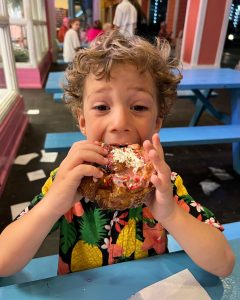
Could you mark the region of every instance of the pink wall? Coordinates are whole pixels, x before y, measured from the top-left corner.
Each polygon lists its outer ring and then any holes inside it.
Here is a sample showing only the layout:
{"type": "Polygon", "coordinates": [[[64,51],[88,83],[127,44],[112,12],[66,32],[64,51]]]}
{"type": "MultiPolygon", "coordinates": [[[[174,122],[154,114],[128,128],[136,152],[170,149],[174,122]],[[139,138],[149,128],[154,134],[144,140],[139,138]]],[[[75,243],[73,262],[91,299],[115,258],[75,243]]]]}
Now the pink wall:
{"type": "Polygon", "coordinates": [[[174,30],[174,15],[176,3],[175,1],[168,1],[167,10],[166,19],[167,27],[167,31],[169,32],[173,32],[174,30]]]}
{"type": "Polygon", "coordinates": [[[179,5],[178,17],[177,21],[176,36],[177,37],[180,31],[183,31],[184,27],[186,13],[187,1],[188,0],[180,0],[179,5]]]}
{"type": "Polygon", "coordinates": [[[21,88],[42,88],[47,77],[51,64],[51,56],[50,52],[48,52],[42,61],[38,68],[17,68],[16,73],[17,73],[18,85],[21,88]]]}
{"type": "Polygon", "coordinates": [[[215,60],[219,42],[222,26],[226,5],[226,1],[224,0],[218,1],[220,0],[212,0],[208,2],[206,14],[201,43],[199,55],[198,60],[198,64],[210,65],[215,63],[215,60]],[[217,11],[215,10],[217,6],[217,11]]]}
{"type": "Polygon", "coordinates": [[[190,4],[189,9],[187,22],[185,24],[186,29],[185,36],[185,41],[184,39],[185,45],[183,51],[183,61],[187,63],[189,63],[191,62],[193,46],[194,42],[195,32],[197,24],[197,19],[199,11],[200,0],[189,0],[191,1],[190,4]]]}
{"type": "Polygon", "coordinates": [[[1,140],[0,147],[0,197],[2,193],[7,180],[8,174],[12,165],[19,146],[21,141],[28,122],[28,118],[24,112],[24,106],[23,97],[19,95],[16,99],[10,111],[7,115],[4,120],[0,125],[0,142],[1,140]]]}

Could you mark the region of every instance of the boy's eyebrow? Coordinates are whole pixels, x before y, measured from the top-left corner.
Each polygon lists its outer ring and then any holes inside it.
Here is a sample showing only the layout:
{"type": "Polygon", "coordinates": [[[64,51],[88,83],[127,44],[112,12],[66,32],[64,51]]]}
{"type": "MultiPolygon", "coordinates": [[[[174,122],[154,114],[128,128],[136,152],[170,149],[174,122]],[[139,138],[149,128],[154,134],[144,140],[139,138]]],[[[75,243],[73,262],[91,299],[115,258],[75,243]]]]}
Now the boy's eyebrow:
{"type": "Polygon", "coordinates": [[[98,89],[97,89],[93,91],[89,94],[87,98],[88,98],[94,94],[98,94],[109,91],[110,90],[112,89],[109,87],[103,87],[98,89]]]}
{"type": "Polygon", "coordinates": [[[153,95],[150,91],[138,86],[134,87],[127,88],[129,89],[127,90],[132,90],[146,93],[150,95],[152,98],[153,96],[153,95]]]}
{"type": "MultiPolygon", "coordinates": [[[[99,94],[110,91],[111,90],[113,89],[109,86],[110,87],[104,87],[97,89],[91,92],[93,93],[89,94],[87,98],[91,97],[92,95],[99,94]]],[[[152,93],[150,91],[138,86],[134,87],[135,86],[127,88],[127,90],[132,91],[143,92],[149,94],[152,98],[154,97],[152,93]]]]}

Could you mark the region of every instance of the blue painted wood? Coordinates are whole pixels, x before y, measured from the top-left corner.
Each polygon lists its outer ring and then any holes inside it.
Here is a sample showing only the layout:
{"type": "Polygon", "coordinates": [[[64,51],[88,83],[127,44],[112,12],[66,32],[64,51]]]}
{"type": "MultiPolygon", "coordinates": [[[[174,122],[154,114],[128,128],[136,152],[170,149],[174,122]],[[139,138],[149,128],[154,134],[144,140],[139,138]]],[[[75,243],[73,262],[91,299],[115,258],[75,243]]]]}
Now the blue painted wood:
{"type": "MultiPolygon", "coordinates": [[[[192,98],[196,99],[196,96],[192,90],[177,90],[177,97],[180,98],[192,98]]],[[[213,91],[210,96],[211,97],[217,97],[219,94],[217,92],[213,91]]],[[[205,92],[203,91],[205,90],[201,90],[201,93],[205,92]]]]}
{"type": "MultiPolygon", "coordinates": [[[[187,98],[196,99],[196,95],[190,90],[180,90],[177,92],[177,96],[181,99],[182,98],[187,98]]],[[[55,93],[53,94],[53,98],[56,102],[60,102],[62,101],[63,93],[58,92],[60,93],[55,93]]],[[[218,93],[214,92],[211,95],[211,97],[217,97],[218,95],[218,93]]]]}
{"type": "Polygon", "coordinates": [[[46,92],[51,93],[61,93],[62,91],[62,84],[64,81],[64,72],[50,72],[48,76],[48,77],[45,88],[46,92]]]}
{"type": "Polygon", "coordinates": [[[46,136],[44,146],[45,151],[50,152],[54,151],[61,152],[65,152],[69,150],[72,144],[76,142],[81,140],[85,140],[85,136],[82,135],[81,132],[62,132],[60,133],[47,133],[46,136]]]}
{"type": "Polygon", "coordinates": [[[25,283],[3,287],[0,288],[0,299],[17,299],[21,300],[44,299],[73,299],[90,300],[94,299],[117,300],[128,299],[140,290],[156,282],[164,279],[174,274],[187,268],[208,293],[212,300],[224,299],[233,300],[237,299],[240,294],[240,250],[240,239],[229,241],[236,256],[236,262],[233,273],[229,276],[223,279],[214,276],[198,267],[183,251],[164,255],[156,256],[138,260],[116,264],[61,276],[25,283]]]}
{"type": "MultiPolygon", "coordinates": [[[[232,95],[231,100],[231,108],[232,112],[231,119],[231,124],[238,125],[240,124],[240,89],[235,90],[237,89],[231,91],[232,95]]],[[[240,174],[240,143],[233,143],[232,146],[233,165],[234,170],[239,174],[240,174]]]]}
{"type": "Polygon", "coordinates": [[[183,73],[183,78],[177,89],[183,90],[204,89],[202,90],[209,89],[227,89],[240,88],[240,72],[236,70],[228,68],[218,68],[214,69],[195,69],[183,70],[182,75],[183,73]]]}
{"type": "Polygon", "coordinates": [[[188,127],[166,128],[162,128],[160,131],[160,139],[164,146],[172,146],[195,145],[206,144],[227,143],[240,141],[240,125],[216,125],[214,126],[206,126],[188,127]]]}
{"type": "Polygon", "coordinates": [[[57,102],[62,102],[63,94],[64,93],[54,93],[53,96],[54,101],[57,102]]]}
{"type": "MultiPolygon", "coordinates": [[[[32,259],[22,270],[11,276],[7,277],[0,277],[0,287],[9,285],[22,283],[25,282],[29,282],[47,278],[53,277],[57,275],[58,257],[58,255],[50,255],[52,256],[48,256],[37,258],[32,259]]],[[[0,295],[0,299],[2,299],[1,296],[1,292],[0,295]]]]}
{"type": "MultiPolygon", "coordinates": [[[[223,225],[224,229],[223,233],[226,238],[228,241],[236,239],[240,239],[240,220],[239,222],[235,222],[224,224],[223,225]]],[[[182,249],[182,248],[174,238],[170,235],[168,235],[168,249],[170,253],[172,252],[181,251],[182,249]]]]}
{"type": "MultiPolygon", "coordinates": [[[[192,145],[207,144],[224,143],[228,143],[240,141],[240,125],[220,125],[218,126],[208,126],[188,127],[166,128],[162,128],[160,131],[160,139],[163,146],[175,146],[192,145]]],[[[82,140],[86,138],[79,132],[65,132],[63,133],[48,133],[45,138],[44,149],[49,152],[54,151],[68,151],[73,143],[82,140]]]]}
{"type": "MultiPolygon", "coordinates": [[[[239,71],[227,68],[218,68],[214,69],[191,69],[182,71],[183,77],[182,81],[178,86],[178,90],[189,90],[198,89],[202,90],[211,89],[227,89],[240,88],[240,73],[239,71]]],[[[47,83],[45,88],[47,92],[52,93],[62,92],[61,86],[58,84],[64,79],[64,72],[50,72],[48,78],[47,83]]]]}
{"type": "Polygon", "coordinates": [[[223,232],[227,240],[240,239],[240,221],[236,222],[235,222],[224,224],[223,223],[224,228],[224,232],[223,232]]]}
{"type": "MultiPolygon", "coordinates": [[[[3,278],[0,278],[0,287],[9,285],[16,284],[33,281],[52,277],[56,276],[57,273],[58,255],[52,255],[44,257],[35,258],[30,261],[23,270],[18,272],[12,276],[7,277],[3,278]]],[[[231,223],[223,224],[224,228],[223,234],[225,235],[226,239],[230,241],[236,239],[240,239],[240,221],[231,223]]],[[[180,251],[183,249],[181,247],[171,235],[168,235],[168,248],[170,253],[180,251]]]]}

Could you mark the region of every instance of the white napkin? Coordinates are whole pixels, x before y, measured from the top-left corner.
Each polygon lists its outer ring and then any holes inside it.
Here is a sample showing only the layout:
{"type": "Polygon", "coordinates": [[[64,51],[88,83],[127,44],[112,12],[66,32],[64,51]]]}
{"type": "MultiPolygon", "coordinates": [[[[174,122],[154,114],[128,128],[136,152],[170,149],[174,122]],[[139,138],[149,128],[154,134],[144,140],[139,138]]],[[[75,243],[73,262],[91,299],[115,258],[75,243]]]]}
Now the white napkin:
{"type": "Polygon", "coordinates": [[[43,170],[41,169],[39,170],[38,170],[30,172],[27,173],[27,178],[28,176],[29,181],[33,181],[45,178],[46,176],[43,170]]]}
{"type": "Polygon", "coordinates": [[[41,150],[42,158],[41,156],[40,162],[46,162],[53,163],[55,162],[58,155],[58,152],[45,152],[45,150],[41,150]]]}
{"type": "Polygon", "coordinates": [[[36,157],[40,156],[39,155],[38,153],[28,153],[30,154],[26,154],[17,156],[14,162],[14,164],[22,165],[26,165],[27,164],[33,159],[36,157]]]}
{"type": "Polygon", "coordinates": [[[173,275],[163,280],[149,286],[141,290],[131,297],[129,300],[178,300],[189,299],[208,300],[212,300],[208,294],[205,290],[194,277],[191,272],[187,269],[184,270],[173,275]]]}

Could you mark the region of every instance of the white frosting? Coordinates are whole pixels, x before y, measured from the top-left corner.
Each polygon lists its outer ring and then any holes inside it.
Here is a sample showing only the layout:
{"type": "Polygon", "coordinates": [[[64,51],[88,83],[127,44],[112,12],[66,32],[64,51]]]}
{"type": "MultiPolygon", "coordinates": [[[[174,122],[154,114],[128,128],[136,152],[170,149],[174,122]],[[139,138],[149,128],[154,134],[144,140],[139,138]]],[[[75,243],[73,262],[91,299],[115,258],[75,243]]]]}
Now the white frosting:
{"type": "Polygon", "coordinates": [[[124,147],[126,148],[114,148],[111,152],[113,155],[113,160],[114,162],[125,163],[127,167],[129,167],[133,168],[133,172],[137,172],[138,169],[144,166],[144,160],[141,158],[137,157],[132,148],[128,147],[124,147]]]}

